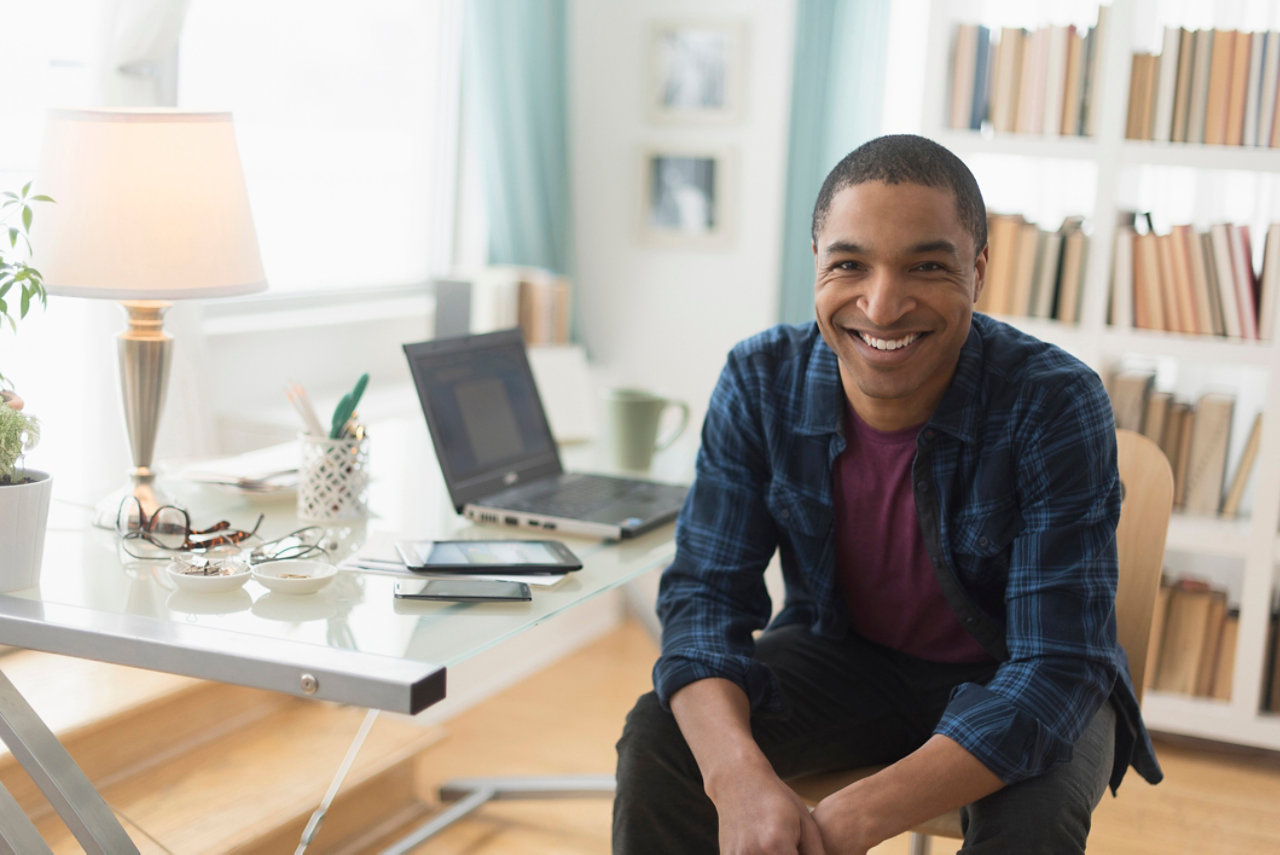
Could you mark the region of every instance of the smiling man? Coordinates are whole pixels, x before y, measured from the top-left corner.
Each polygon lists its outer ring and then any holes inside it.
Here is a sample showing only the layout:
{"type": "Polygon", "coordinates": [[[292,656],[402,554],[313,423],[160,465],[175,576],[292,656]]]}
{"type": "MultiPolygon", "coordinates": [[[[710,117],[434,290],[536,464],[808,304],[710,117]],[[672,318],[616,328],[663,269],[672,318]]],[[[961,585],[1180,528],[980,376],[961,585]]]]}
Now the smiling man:
{"type": "Polygon", "coordinates": [[[1130,765],[1153,784],[1161,777],[1114,630],[1115,530],[1120,501],[1112,414],[1098,376],[1061,350],[972,311],[988,266],[985,208],[973,175],[953,153],[919,136],[888,136],[866,143],[839,163],[823,183],[813,214],[816,324],[776,327],[735,347],[720,378],[704,426],[696,479],[677,525],[677,556],[662,578],[658,609],[664,629],[654,688],[631,711],[619,745],[614,853],[859,853],[947,809],[964,808],[967,853],[1080,853],[1085,847],[1093,807],[1130,765]],[[886,769],[828,797],[812,814],[784,782],[793,775],[883,763],[886,769]],[[774,619],[762,572],[776,553],[786,582],[786,602],[774,619]]]}

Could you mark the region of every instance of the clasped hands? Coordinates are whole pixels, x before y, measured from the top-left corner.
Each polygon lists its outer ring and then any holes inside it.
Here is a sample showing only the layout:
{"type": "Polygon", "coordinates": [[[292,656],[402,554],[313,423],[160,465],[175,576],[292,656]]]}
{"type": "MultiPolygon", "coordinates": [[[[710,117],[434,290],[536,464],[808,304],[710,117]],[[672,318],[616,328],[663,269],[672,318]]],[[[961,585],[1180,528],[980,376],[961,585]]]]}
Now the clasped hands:
{"type": "Polygon", "coordinates": [[[718,783],[709,794],[716,807],[719,819],[720,852],[724,855],[865,855],[874,841],[866,839],[866,831],[861,826],[854,793],[849,788],[834,793],[820,803],[811,813],[803,800],[777,776],[770,767],[745,770],[726,781],[718,783]]]}

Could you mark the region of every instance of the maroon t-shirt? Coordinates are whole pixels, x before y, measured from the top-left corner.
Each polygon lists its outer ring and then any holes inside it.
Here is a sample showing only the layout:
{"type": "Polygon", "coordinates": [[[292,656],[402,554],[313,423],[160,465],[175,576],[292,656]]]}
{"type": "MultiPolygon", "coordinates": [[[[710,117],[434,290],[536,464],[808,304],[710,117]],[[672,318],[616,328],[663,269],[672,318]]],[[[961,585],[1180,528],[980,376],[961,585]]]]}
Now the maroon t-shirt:
{"type": "Polygon", "coordinates": [[[849,405],[846,409],[846,448],[835,461],[833,471],[837,587],[844,596],[854,630],[871,641],[926,660],[945,662],[979,662],[990,658],[983,648],[966,632],[939,586],[919,527],[912,488],[912,466],[916,449],[916,438],[923,425],[890,432],[879,431],[864,423],[849,405]]]}

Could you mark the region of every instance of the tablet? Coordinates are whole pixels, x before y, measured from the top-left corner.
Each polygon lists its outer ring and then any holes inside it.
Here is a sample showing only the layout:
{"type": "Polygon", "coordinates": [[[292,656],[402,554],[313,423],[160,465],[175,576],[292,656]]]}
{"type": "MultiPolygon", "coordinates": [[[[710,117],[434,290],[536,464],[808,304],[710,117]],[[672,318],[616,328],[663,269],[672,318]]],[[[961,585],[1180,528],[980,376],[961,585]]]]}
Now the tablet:
{"type": "Polygon", "coordinates": [[[510,574],[563,573],[580,569],[583,564],[562,542],[551,540],[500,539],[496,540],[427,540],[398,542],[395,547],[406,565],[410,570],[457,573],[510,574]]]}

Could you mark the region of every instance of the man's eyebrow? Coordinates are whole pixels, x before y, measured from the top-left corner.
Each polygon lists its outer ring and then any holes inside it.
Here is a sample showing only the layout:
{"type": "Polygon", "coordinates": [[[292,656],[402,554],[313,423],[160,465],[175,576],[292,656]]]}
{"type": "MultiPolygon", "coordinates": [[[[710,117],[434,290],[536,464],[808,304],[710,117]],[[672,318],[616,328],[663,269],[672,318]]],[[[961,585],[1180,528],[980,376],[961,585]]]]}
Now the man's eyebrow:
{"type": "MultiPolygon", "coordinates": [[[[925,254],[935,252],[944,252],[956,256],[960,255],[958,249],[954,243],[945,239],[938,239],[921,242],[908,248],[907,253],[913,255],[925,254]]],[[[866,248],[859,244],[851,241],[837,240],[827,245],[824,249],[824,254],[846,253],[857,254],[867,252],[866,248]]]]}
{"type": "Polygon", "coordinates": [[[945,239],[937,239],[939,240],[926,241],[915,245],[909,249],[909,254],[925,254],[935,252],[944,252],[953,255],[958,256],[959,252],[955,244],[945,239]]]}

